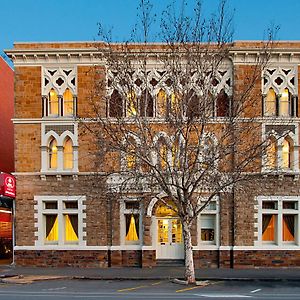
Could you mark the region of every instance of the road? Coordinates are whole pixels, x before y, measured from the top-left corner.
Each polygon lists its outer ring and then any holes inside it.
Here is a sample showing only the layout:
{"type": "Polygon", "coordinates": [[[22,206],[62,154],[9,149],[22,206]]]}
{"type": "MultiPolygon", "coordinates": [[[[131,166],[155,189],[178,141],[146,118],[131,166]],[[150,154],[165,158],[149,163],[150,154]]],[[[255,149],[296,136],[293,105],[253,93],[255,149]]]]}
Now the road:
{"type": "Polygon", "coordinates": [[[29,284],[0,284],[0,299],[19,300],[45,299],[50,300],[87,299],[143,299],[147,300],[162,299],[184,300],[191,299],[254,299],[272,299],[289,300],[300,299],[300,281],[280,282],[257,282],[253,281],[245,282],[230,281],[218,282],[209,282],[204,286],[186,286],[177,284],[167,281],[139,281],[135,280],[129,281],[72,280],[50,280],[46,281],[40,281],[29,284]]]}

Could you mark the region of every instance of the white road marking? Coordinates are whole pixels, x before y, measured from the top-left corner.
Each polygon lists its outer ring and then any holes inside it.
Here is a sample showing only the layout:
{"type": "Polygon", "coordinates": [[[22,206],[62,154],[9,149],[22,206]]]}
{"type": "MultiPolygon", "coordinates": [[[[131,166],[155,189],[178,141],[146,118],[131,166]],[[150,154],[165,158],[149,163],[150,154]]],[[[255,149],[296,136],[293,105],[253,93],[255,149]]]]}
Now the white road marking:
{"type": "Polygon", "coordinates": [[[59,288],[52,288],[46,289],[49,291],[53,291],[66,289],[66,287],[61,287],[59,288]]]}
{"type": "Polygon", "coordinates": [[[226,295],[222,294],[193,294],[196,296],[207,298],[252,298],[252,296],[236,294],[230,294],[226,295]]]}
{"type": "Polygon", "coordinates": [[[258,289],[251,291],[251,293],[255,293],[261,291],[261,289],[258,289]]]}

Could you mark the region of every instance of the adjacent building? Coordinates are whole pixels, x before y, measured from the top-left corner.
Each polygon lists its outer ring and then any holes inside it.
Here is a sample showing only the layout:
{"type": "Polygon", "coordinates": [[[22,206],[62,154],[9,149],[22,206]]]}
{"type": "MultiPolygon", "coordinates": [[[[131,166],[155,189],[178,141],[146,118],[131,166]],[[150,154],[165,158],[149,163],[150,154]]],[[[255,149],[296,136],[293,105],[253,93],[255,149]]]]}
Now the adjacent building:
{"type": "MultiPolygon", "coordinates": [[[[118,197],[107,192],[106,169],[97,169],[97,160],[103,159],[97,155],[93,140],[76,117],[86,117],[92,114],[89,100],[94,89],[95,69],[99,76],[108,76],[105,60],[105,45],[100,43],[16,43],[13,49],[5,51],[15,64],[15,112],[13,120],[15,133],[15,174],[17,178],[15,264],[20,265],[97,267],[122,266],[155,266],[163,260],[183,260],[182,228],[177,215],[166,206],[159,204],[159,193],[155,196],[134,192],[118,197]],[[95,180],[95,171],[99,176],[95,180]]],[[[196,267],[300,267],[300,213],[298,92],[299,88],[300,42],[279,42],[272,51],[270,61],[261,72],[261,77],[253,82],[259,94],[255,107],[250,108],[250,114],[257,118],[257,137],[263,139],[267,136],[270,140],[269,153],[260,158],[261,170],[254,173],[242,189],[233,193],[220,193],[200,215],[193,227],[192,240],[196,267]]],[[[220,71],[218,79],[214,85],[219,91],[225,91],[229,99],[235,96],[261,52],[259,42],[237,42],[232,45],[230,59],[225,70],[220,71]]],[[[156,122],[161,123],[157,101],[172,94],[167,83],[154,89],[152,106],[145,113],[156,122]]],[[[107,117],[114,117],[120,113],[116,107],[117,92],[108,86],[101,91],[112,97],[110,101],[101,104],[107,117]]],[[[114,169],[131,168],[131,159],[125,161],[119,153],[112,153],[110,167],[114,169]]],[[[152,86],[159,85],[163,71],[153,66],[148,76],[152,86]]],[[[220,124],[227,118],[227,104],[214,115],[220,124]]],[[[152,45],[152,53],[156,46],[160,52],[162,45],[152,45]]],[[[142,85],[135,73],[137,86],[142,85]]]]}

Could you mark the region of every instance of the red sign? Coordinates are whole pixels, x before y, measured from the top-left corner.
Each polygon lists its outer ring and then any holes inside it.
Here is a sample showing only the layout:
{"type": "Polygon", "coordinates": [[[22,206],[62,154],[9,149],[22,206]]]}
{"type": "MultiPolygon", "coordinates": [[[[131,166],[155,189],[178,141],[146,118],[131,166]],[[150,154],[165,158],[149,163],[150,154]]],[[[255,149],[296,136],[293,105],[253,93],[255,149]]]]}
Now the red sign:
{"type": "Polygon", "coordinates": [[[16,194],[16,182],[15,177],[9,174],[4,173],[0,173],[0,195],[12,198],[15,198],[16,194]]]}

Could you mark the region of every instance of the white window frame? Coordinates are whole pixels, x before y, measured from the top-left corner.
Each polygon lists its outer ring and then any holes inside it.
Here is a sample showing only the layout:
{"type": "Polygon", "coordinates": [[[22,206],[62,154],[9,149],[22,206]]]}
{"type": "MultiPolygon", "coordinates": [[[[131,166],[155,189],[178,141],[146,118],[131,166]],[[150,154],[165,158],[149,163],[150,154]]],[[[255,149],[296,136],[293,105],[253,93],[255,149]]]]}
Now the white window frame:
{"type": "Polygon", "coordinates": [[[80,246],[86,246],[86,241],[84,238],[86,235],[85,229],[87,224],[82,220],[86,219],[86,213],[82,212],[86,209],[86,205],[82,204],[85,202],[86,198],[85,196],[34,196],[34,201],[36,201],[35,210],[36,211],[35,218],[38,220],[35,224],[37,240],[35,242],[35,246],[43,246],[47,248],[70,247],[72,248],[80,246]],[[70,242],[65,242],[64,214],[78,214],[78,242],[74,243],[70,242]],[[45,242],[45,234],[46,230],[45,215],[47,214],[57,214],[58,216],[59,239],[57,243],[49,243],[45,242]],[[76,201],[78,204],[78,209],[64,209],[64,202],[72,202],[76,201]],[[45,202],[57,202],[57,209],[45,209],[45,202]]]}
{"type": "MultiPolygon", "coordinates": [[[[220,245],[220,209],[219,200],[217,196],[215,196],[208,205],[199,215],[197,221],[197,226],[198,230],[197,239],[198,246],[199,248],[208,247],[219,247],[220,245]],[[214,239],[214,241],[202,241],[201,236],[201,216],[205,216],[208,215],[214,215],[215,217],[214,239]],[[209,206],[211,203],[215,203],[215,209],[210,209],[209,206]]],[[[202,204],[203,203],[208,199],[202,196],[200,200],[202,204]]]]}
{"type": "Polygon", "coordinates": [[[120,243],[122,246],[122,248],[126,248],[129,249],[138,247],[139,248],[142,246],[143,242],[143,233],[142,228],[143,230],[142,221],[143,216],[142,213],[142,202],[140,199],[134,198],[123,198],[125,199],[121,199],[120,206],[120,243]],[[126,219],[125,215],[128,214],[133,214],[139,214],[139,241],[136,243],[127,243],[125,239],[126,233],[126,219]],[[139,204],[139,209],[126,209],[126,202],[138,202],[139,204]]]}
{"type": "Polygon", "coordinates": [[[300,246],[300,196],[257,196],[258,208],[258,217],[257,221],[258,237],[257,241],[254,243],[257,245],[263,245],[267,247],[279,247],[300,246]],[[276,215],[276,222],[275,241],[262,241],[262,214],[269,214],[276,215]],[[282,241],[283,228],[282,219],[284,214],[289,214],[296,215],[295,220],[295,241],[282,241]],[[262,209],[262,203],[266,201],[277,202],[277,209],[262,209]],[[283,201],[293,201],[297,202],[297,209],[283,209],[283,201]]]}
{"type": "Polygon", "coordinates": [[[50,123],[46,122],[41,124],[41,173],[48,175],[64,175],[77,174],[79,170],[78,169],[78,123],[67,123],[63,122],[59,123],[60,122],[50,123]],[[64,142],[67,136],[72,140],[73,148],[73,169],[64,169],[64,154],[63,152],[64,142]],[[57,142],[57,169],[49,169],[49,159],[48,148],[49,140],[51,136],[55,138],[57,142]],[[55,132],[51,130],[45,134],[45,129],[46,125],[70,125],[74,126],[74,134],[68,130],[59,135],[55,132]]]}

